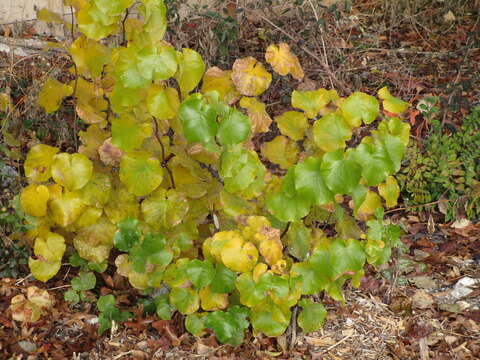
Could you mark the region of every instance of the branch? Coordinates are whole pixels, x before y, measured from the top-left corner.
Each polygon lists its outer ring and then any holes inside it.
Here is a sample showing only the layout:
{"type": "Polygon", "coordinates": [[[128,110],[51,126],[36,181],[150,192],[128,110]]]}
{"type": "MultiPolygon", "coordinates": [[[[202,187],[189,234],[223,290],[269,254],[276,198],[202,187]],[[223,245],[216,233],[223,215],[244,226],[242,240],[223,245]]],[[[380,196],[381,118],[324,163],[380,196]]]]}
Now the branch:
{"type": "Polygon", "coordinates": [[[176,188],[172,171],[171,170],[168,166],[167,164],[169,160],[174,156],[170,156],[166,157],[165,147],[161,140],[161,139],[158,132],[159,128],[157,119],[153,116],[154,126],[155,124],[154,134],[161,147],[162,160],[161,165],[164,169],[165,168],[169,176],[172,188],[174,189],[176,188]]]}

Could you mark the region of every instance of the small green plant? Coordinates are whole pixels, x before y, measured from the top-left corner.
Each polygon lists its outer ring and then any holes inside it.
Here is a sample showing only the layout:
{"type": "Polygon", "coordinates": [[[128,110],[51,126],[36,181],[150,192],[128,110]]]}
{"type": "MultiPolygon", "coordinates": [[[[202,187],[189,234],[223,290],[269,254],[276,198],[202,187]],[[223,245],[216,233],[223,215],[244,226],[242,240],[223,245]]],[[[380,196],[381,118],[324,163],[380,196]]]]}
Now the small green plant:
{"type": "Polygon", "coordinates": [[[111,329],[114,322],[118,323],[123,322],[133,317],[132,313],[125,311],[120,311],[116,306],[116,301],[114,295],[108,294],[110,295],[100,296],[97,302],[97,307],[100,312],[99,317],[99,327],[98,331],[101,336],[106,330],[111,329]]]}
{"type": "Polygon", "coordinates": [[[420,109],[425,115],[430,124],[430,132],[423,141],[423,147],[413,144],[407,149],[406,164],[398,177],[403,190],[407,205],[420,205],[438,201],[440,199],[445,199],[448,203],[447,207],[441,210],[446,213],[446,221],[454,220],[459,212],[471,219],[477,219],[480,215],[480,107],[474,108],[469,115],[465,117],[461,126],[452,133],[445,131],[440,122],[436,117],[439,110],[435,105],[435,98],[431,98],[420,109]]]}

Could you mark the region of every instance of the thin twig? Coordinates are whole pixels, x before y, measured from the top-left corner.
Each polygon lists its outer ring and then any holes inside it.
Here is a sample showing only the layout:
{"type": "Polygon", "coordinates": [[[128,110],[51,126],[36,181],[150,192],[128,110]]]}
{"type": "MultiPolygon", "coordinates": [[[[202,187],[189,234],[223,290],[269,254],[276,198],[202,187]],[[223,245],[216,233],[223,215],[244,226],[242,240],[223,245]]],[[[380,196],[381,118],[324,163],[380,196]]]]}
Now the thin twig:
{"type": "Polygon", "coordinates": [[[415,205],[404,207],[389,210],[383,213],[386,214],[384,215],[391,213],[400,211],[405,210],[407,210],[415,208],[428,206],[433,205],[435,205],[441,202],[447,201],[448,202],[452,201],[453,200],[446,199],[443,199],[424,204],[415,205]]]}
{"type": "MultiPolygon", "coordinates": [[[[77,129],[77,117],[76,104],[75,100],[73,111],[74,116],[73,123],[74,138],[75,150],[79,149],[78,148],[77,129]]],[[[70,56],[74,67],[75,80],[74,81],[74,88],[72,94],[72,98],[75,99],[76,94],[78,85],[78,69],[73,57],[74,56],[70,56]]],[[[75,23],[74,10],[72,6],[70,6],[72,22],[71,27],[72,44],[75,40],[75,28],[74,30],[75,23]]]]}
{"type": "Polygon", "coordinates": [[[291,224],[291,222],[289,221],[286,226],[284,230],[282,232],[280,236],[280,238],[283,238],[285,236],[289,229],[291,224]]]}
{"type": "Polygon", "coordinates": [[[125,12],[125,15],[122,21],[122,41],[121,46],[126,46],[127,42],[126,36],[126,32],[125,23],[129,15],[129,9],[127,8],[125,12]]]}
{"type": "Polygon", "coordinates": [[[173,174],[171,170],[168,166],[167,163],[171,158],[170,156],[167,160],[165,148],[163,142],[162,142],[158,132],[159,131],[159,127],[157,119],[153,116],[154,126],[155,124],[154,134],[161,147],[161,153],[162,159],[161,166],[166,169],[166,170],[169,175],[170,180],[172,188],[174,189],[176,188],[174,179],[173,174]]]}

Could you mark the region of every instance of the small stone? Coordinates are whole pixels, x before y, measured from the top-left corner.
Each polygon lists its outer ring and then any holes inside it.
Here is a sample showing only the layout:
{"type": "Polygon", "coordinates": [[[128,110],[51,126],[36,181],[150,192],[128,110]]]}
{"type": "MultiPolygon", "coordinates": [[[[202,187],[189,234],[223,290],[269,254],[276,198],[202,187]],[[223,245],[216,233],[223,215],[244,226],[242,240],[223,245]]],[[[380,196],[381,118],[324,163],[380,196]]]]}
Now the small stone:
{"type": "Polygon", "coordinates": [[[433,297],[429,294],[423,290],[417,290],[413,296],[412,301],[412,305],[414,308],[421,309],[426,309],[431,307],[434,302],[433,297]]]}
{"type": "Polygon", "coordinates": [[[24,340],[20,341],[19,340],[18,344],[22,350],[28,353],[32,353],[36,351],[37,349],[37,347],[35,343],[28,341],[22,341],[24,340]]]}
{"type": "Polygon", "coordinates": [[[451,345],[456,342],[458,338],[454,336],[448,335],[446,337],[445,335],[445,340],[448,345],[451,345]]]}

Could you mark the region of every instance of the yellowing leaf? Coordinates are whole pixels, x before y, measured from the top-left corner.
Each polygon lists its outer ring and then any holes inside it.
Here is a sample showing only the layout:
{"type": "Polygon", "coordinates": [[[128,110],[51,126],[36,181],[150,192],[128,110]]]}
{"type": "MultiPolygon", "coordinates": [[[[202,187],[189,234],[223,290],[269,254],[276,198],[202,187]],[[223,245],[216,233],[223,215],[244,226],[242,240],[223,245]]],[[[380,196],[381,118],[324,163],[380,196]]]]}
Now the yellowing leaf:
{"type": "Polygon", "coordinates": [[[365,199],[358,209],[356,215],[357,218],[364,221],[372,217],[375,213],[376,209],[382,207],[381,199],[379,195],[373,191],[369,190],[367,194],[365,199]]]}
{"type": "Polygon", "coordinates": [[[34,254],[39,258],[37,259],[29,258],[29,266],[32,273],[35,278],[43,282],[46,282],[56,274],[60,268],[61,264],[61,260],[65,251],[66,247],[64,238],[61,235],[49,232],[45,238],[36,238],[34,246],[34,254]]]}
{"type": "Polygon", "coordinates": [[[283,252],[283,247],[281,241],[278,239],[268,239],[262,241],[259,246],[259,251],[267,263],[272,266],[278,262],[282,258],[283,252]]]}
{"type": "Polygon", "coordinates": [[[400,192],[400,188],[396,180],[393,176],[389,176],[384,183],[380,184],[378,187],[379,192],[381,196],[385,199],[387,208],[388,207],[392,207],[396,205],[400,192]]]}
{"type": "Polygon", "coordinates": [[[47,261],[39,259],[34,259],[30,257],[28,262],[30,270],[35,278],[36,279],[43,282],[46,282],[57,274],[61,266],[61,261],[47,261]]]}
{"type": "Polygon", "coordinates": [[[47,211],[47,202],[50,196],[48,188],[44,185],[31,184],[22,190],[20,197],[20,200],[22,208],[26,213],[33,216],[40,217],[45,216],[47,211]]]}
{"type": "Polygon", "coordinates": [[[160,161],[147,152],[142,152],[138,151],[125,154],[122,159],[120,165],[120,180],[128,189],[131,193],[137,196],[143,196],[147,195],[158,187],[161,183],[163,179],[163,170],[160,166],[160,161]]]}
{"type": "Polygon", "coordinates": [[[41,144],[37,144],[30,149],[28,153],[24,164],[24,168],[25,174],[30,181],[39,182],[43,182],[48,180],[51,176],[51,167],[55,155],[60,149],[46,145],[41,144]]]}
{"type": "Polygon", "coordinates": [[[410,104],[406,102],[393,96],[389,91],[387,87],[382,87],[378,92],[378,94],[379,98],[383,100],[383,105],[384,109],[391,113],[395,114],[399,114],[403,112],[408,109],[409,105],[410,104]]]}
{"type": "Polygon", "coordinates": [[[141,203],[141,210],[146,222],[154,228],[156,229],[165,228],[172,228],[182,222],[188,212],[189,206],[187,199],[183,195],[178,193],[173,189],[167,190],[162,188],[158,188],[141,203]]]}
{"type": "Polygon", "coordinates": [[[274,164],[278,164],[281,168],[286,169],[294,165],[297,160],[298,155],[299,151],[297,144],[291,140],[284,136],[276,136],[273,140],[269,142],[263,143],[261,147],[261,151],[262,155],[274,164]]]}
{"type": "Polygon", "coordinates": [[[179,52],[177,53],[178,63],[179,67],[175,77],[178,83],[183,96],[187,94],[195,88],[201,80],[205,70],[205,65],[200,55],[195,51],[187,48],[183,48],[181,53],[179,52]]]}
{"type": "Polygon", "coordinates": [[[223,261],[224,265],[232,270],[240,272],[246,272],[251,271],[254,267],[258,259],[258,252],[257,248],[253,244],[249,242],[243,243],[236,241],[228,241],[223,247],[221,253],[222,263],[223,261]]]}
{"type": "Polygon", "coordinates": [[[265,103],[259,101],[255,98],[251,97],[242,97],[239,103],[240,107],[247,109],[247,112],[252,124],[252,132],[253,134],[265,132],[269,131],[269,128],[272,122],[272,119],[266,111],[266,107],[265,103]]]}
{"type": "Polygon", "coordinates": [[[261,276],[268,270],[268,266],[264,263],[258,263],[253,270],[252,275],[253,280],[256,282],[258,282],[261,276]]]}
{"type": "Polygon", "coordinates": [[[57,224],[62,227],[66,227],[74,223],[83,210],[85,205],[77,192],[69,192],[62,194],[62,196],[55,199],[49,202],[49,208],[51,212],[51,217],[53,221],[57,224]]]}
{"type": "Polygon", "coordinates": [[[107,101],[103,98],[103,90],[93,83],[87,81],[80,77],[77,83],[77,89],[75,95],[77,99],[76,107],[76,111],[78,115],[85,123],[90,124],[98,123],[103,128],[106,124],[107,113],[108,105],[107,101]]]}
{"type": "Polygon", "coordinates": [[[79,230],[73,241],[73,243],[80,256],[85,259],[96,263],[100,263],[107,259],[113,246],[113,237],[117,227],[109,221],[105,217],[101,217],[95,224],[79,230]]]}
{"type": "Polygon", "coordinates": [[[63,186],[68,190],[72,191],[80,189],[88,183],[92,175],[93,167],[92,163],[85,155],[77,153],[71,154],[65,153],[61,153],[54,156],[51,170],[54,181],[63,186]]]}
{"type": "Polygon", "coordinates": [[[6,112],[10,110],[12,105],[11,102],[10,96],[6,93],[0,93],[0,112],[6,112]]]}
{"type": "Polygon", "coordinates": [[[271,74],[267,72],[262,64],[252,57],[245,57],[247,58],[238,59],[234,62],[232,72],[231,78],[237,89],[242,95],[253,96],[261,95],[269,86],[272,79],[271,74]]]}
{"type": "Polygon", "coordinates": [[[174,118],[177,114],[178,109],[180,105],[178,94],[175,89],[170,87],[164,88],[156,84],[152,84],[149,88],[146,101],[147,103],[147,108],[150,114],[160,120],[169,119],[174,118]]]}
{"type": "Polygon", "coordinates": [[[48,261],[54,261],[61,260],[66,249],[65,240],[61,235],[55,233],[49,232],[45,238],[36,238],[34,246],[34,254],[39,257],[48,261]]]}
{"type": "Polygon", "coordinates": [[[267,48],[265,56],[266,60],[278,74],[284,76],[290,73],[295,79],[300,80],[304,78],[304,73],[302,68],[296,55],[291,52],[288,44],[284,43],[279,43],[279,45],[272,44],[267,48]]]}
{"type": "Polygon", "coordinates": [[[239,92],[236,89],[231,78],[232,71],[223,70],[217,67],[210,67],[205,73],[203,78],[201,92],[204,94],[210,91],[217,91],[222,101],[229,105],[235,102],[240,96],[239,92]]]}
{"type": "Polygon", "coordinates": [[[293,140],[299,140],[303,139],[305,131],[308,127],[308,123],[307,119],[303,113],[295,111],[288,111],[274,118],[277,123],[281,133],[286,136],[287,136],[293,140]]]}
{"type": "Polygon", "coordinates": [[[137,218],[139,214],[139,205],[135,195],[129,192],[126,187],[120,184],[116,184],[113,190],[110,195],[109,201],[104,208],[105,213],[110,221],[115,224],[126,218],[137,218]]]}
{"type": "Polygon", "coordinates": [[[78,152],[84,154],[89,158],[93,160],[97,160],[100,154],[99,153],[101,145],[109,138],[109,132],[104,130],[97,124],[92,124],[84,131],[80,131],[79,134],[82,144],[79,148],[78,152]]]}
{"type": "Polygon", "coordinates": [[[131,151],[140,148],[144,140],[152,135],[152,123],[140,122],[134,114],[123,114],[122,116],[112,119],[112,144],[124,151],[131,151]]]}
{"type": "Polygon", "coordinates": [[[328,152],[340,149],[344,149],[347,141],[352,137],[352,131],[350,127],[339,113],[334,113],[324,116],[313,124],[313,131],[314,141],[319,148],[323,151],[328,152]]]}
{"type": "Polygon", "coordinates": [[[212,292],[211,288],[212,287],[208,286],[203,288],[199,290],[200,301],[202,309],[206,311],[212,311],[225,309],[228,305],[228,293],[216,293],[212,292]]]}
{"type": "Polygon", "coordinates": [[[70,86],[62,83],[51,77],[49,77],[43,86],[39,94],[38,104],[44,108],[47,113],[51,113],[55,112],[59,108],[64,97],[69,96],[73,93],[73,88],[70,86]]]}
{"type": "Polygon", "coordinates": [[[89,226],[95,224],[101,216],[103,212],[103,210],[99,208],[89,206],[84,210],[83,211],[74,223],[73,226],[75,228],[81,228],[89,226]]]}
{"type": "Polygon", "coordinates": [[[294,90],[292,93],[291,102],[293,107],[298,108],[304,111],[308,118],[315,118],[323,108],[331,102],[337,100],[339,97],[335,90],[327,90],[322,88],[317,90],[311,91],[300,91],[294,90]]]}

